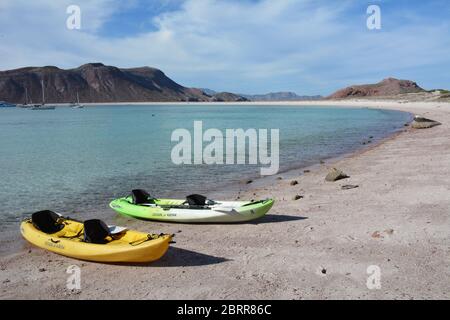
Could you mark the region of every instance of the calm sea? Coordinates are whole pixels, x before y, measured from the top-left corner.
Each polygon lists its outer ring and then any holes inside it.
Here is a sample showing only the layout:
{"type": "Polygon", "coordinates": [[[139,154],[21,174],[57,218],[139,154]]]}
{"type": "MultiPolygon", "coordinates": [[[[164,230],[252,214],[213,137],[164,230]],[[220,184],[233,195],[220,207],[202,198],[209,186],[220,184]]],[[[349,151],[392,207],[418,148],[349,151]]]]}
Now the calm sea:
{"type": "Polygon", "coordinates": [[[100,106],[77,109],[62,107],[52,111],[34,111],[16,108],[0,108],[0,219],[1,229],[17,227],[17,222],[29,213],[46,208],[66,213],[87,212],[94,217],[96,211],[106,212],[110,199],[128,194],[132,188],[145,188],[153,195],[159,197],[184,196],[191,193],[204,193],[210,190],[218,190],[245,178],[258,176],[260,166],[240,165],[174,165],[171,160],[171,149],[177,143],[171,142],[172,131],[178,128],[185,128],[192,131],[194,120],[202,120],[204,128],[280,129],[280,164],[281,170],[313,164],[320,160],[344,154],[358,149],[372,136],[375,142],[401,129],[412,117],[407,113],[363,108],[353,109],[319,107],[191,105],[154,105],[150,106],[100,106]]]}

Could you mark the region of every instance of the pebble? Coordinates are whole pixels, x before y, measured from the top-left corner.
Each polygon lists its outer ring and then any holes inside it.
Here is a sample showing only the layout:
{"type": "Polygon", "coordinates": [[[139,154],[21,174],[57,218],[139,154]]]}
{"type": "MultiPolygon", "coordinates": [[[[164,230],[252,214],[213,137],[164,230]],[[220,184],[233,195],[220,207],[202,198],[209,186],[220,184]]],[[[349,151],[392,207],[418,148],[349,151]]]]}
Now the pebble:
{"type": "Polygon", "coordinates": [[[344,185],[340,188],[343,190],[347,190],[354,189],[359,187],[359,185],[344,185]]]}
{"type": "Polygon", "coordinates": [[[373,237],[371,238],[383,238],[379,231],[374,231],[376,232],[373,232],[371,236],[373,237]]]}

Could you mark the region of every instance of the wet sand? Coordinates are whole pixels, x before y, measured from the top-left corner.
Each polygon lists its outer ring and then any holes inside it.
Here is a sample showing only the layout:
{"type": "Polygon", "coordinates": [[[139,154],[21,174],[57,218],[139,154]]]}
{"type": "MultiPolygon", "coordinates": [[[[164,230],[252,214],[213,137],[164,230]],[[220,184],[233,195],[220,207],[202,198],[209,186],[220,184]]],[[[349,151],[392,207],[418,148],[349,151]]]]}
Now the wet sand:
{"type": "Polygon", "coordinates": [[[143,231],[175,233],[176,243],[160,261],[147,265],[109,265],[80,261],[56,255],[31,246],[24,241],[15,245],[22,248],[19,252],[0,259],[1,299],[8,299],[129,299],[386,299],[450,299],[450,220],[450,103],[406,103],[358,100],[360,101],[300,102],[284,103],[291,105],[327,105],[357,107],[363,106],[407,111],[440,121],[443,125],[425,130],[408,129],[394,137],[361,152],[313,166],[305,173],[303,169],[293,170],[276,176],[256,180],[250,184],[243,183],[229,192],[228,198],[254,199],[272,197],[278,200],[266,218],[251,223],[223,225],[191,225],[156,223],[117,218],[117,222],[143,231]],[[67,290],[67,269],[71,264],[81,267],[81,290],[67,290]],[[381,272],[381,289],[367,288],[367,267],[375,265],[381,272]],[[351,178],[335,182],[325,182],[324,178],[330,167],[337,167],[349,174],[351,178]],[[341,186],[352,184],[360,187],[342,191],[341,186]],[[297,180],[298,184],[291,187],[291,180],[297,180]],[[296,195],[304,196],[298,200],[293,200],[296,195]]]}

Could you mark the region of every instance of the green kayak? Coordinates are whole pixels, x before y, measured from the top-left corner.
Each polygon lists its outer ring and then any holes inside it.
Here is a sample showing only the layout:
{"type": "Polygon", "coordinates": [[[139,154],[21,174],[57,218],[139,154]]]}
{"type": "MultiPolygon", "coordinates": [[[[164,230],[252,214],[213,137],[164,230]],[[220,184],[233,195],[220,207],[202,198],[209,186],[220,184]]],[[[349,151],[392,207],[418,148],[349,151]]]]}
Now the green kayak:
{"type": "Polygon", "coordinates": [[[207,200],[206,197],[198,195],[192,195],[183,200],[173,199],[159,199],[150,197],[148,193],[143,190],[133,190],[132,195],[114,200],[110,203],[110,207],[117,212],[124,215],[142,219],[171,222],[194,223],[222,223],[243,222],[257,219],[265,215],[273,206],[274,200],[270,199],[255,201],[217,201],[207,200]]]}

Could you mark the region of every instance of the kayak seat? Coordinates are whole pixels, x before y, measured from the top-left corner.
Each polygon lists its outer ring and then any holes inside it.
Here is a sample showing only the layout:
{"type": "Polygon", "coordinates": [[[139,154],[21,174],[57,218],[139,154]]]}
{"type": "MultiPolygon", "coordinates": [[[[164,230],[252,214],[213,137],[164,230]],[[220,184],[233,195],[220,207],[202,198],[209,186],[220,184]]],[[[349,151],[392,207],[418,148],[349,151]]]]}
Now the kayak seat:
{"type": "Polygon", "coordinates": [[[65,226],[62,221],[61,216],[52,211],[48,210],[45,210],[33,213],[31,218],[33,226],[39,230],[45,233],[49,234],[53,234],[62,230],[65,226]]]}
{"type": "Polygon", "coordinates": [[[139,205],[142,204],[152,204],[154,203],[154,199],[151,197],[149,193],[144,190],[140,189],[135,189],[133,190],[132,191],[132,196],[133,204],[139,205]]]}
{"type": "Polygon", "coordinates": [[[206,203],[207,197],[197,194],[193,194],[186,197],[186,202],[191,206],[202,206],[206,205],[206,203]]]}
{"type": "Polygon", "coordinates": [[[96,219],[90,219],[92,220],[87,220],[83,222],[84,228],[84,241],[88,243],[99,244],[105,244],[109,241],[106,238],[111,235],[108,227],[102,220],[96,219]]]}

